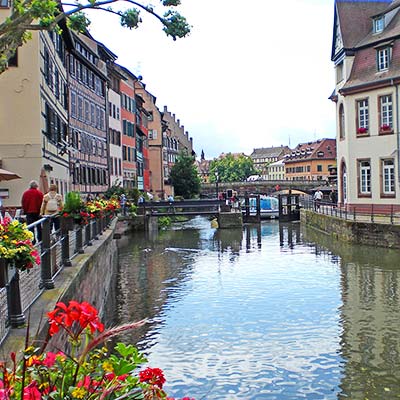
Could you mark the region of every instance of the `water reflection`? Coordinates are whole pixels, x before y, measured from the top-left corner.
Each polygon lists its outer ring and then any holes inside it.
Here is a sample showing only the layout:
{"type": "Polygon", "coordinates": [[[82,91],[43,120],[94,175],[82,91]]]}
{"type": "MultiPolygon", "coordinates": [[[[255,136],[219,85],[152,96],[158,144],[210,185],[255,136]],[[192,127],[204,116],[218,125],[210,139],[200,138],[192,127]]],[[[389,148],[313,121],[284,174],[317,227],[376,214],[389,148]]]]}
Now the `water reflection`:
{"type": "Polygon", "coordinates": [[[318,232],[301,228],[299,223],[280,224],[274,221],[261,224],[245,226],[243,230],[214,230],[206,219],[196,219],[152,238],[134,235],[120,242],[120,269],[118,277],[118,321],[125,322],[149,317],[149,325],[123,338],[139,345],[148,355],[151,365],[161,367],[166,371],[168,392],[175,397],[190,395],[195,398],[220,399],[390,399],[399,397],[399,272],[398,268],[399,252],[343,245],[318,232]]]}
{"type": "Polygon", "coordinates": [[[364,399],[392,399],[400,397],[400,333],[399,282],[400,276],[399,251],[388,249],[354,246],[347,245],[309,229],[304,229],[304,236],[307,240],[318,241],[320,248],[338,255],[340,260],[342,302],[340,323],[342,327],[341,342],[341,354],[344,360],[344,366],[343,377],[340,385],[342,392],[339,398],[364,399]]]}

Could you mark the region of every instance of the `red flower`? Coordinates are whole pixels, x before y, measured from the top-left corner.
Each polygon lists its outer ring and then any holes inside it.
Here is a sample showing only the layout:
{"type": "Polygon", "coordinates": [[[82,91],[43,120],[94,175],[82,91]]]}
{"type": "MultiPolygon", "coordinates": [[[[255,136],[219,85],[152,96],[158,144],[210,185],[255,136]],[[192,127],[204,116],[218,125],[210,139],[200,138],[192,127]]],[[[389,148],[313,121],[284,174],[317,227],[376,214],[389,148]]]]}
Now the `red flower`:
{"type": "Polygon", "coordinates": [[[32,381],[28,386],[24,388],[23,395],[23,400],[40,400],[42,399],[42,395],[38,388],[37,383],[36,381],[32,381]]]}
{"type": "Polygon", "coordinates": [[[55,309],[47,314],[50,327],[49,332],[52,335],[58,332],[60,327],[66,330],[71,336],[76,337],[88,326],[92,334],[97,330],[101,333],[104,329],[104,325],[100,322],[97,311],[93,306],[86,302],[79,303],[74,300],[70,301],[68,306],[61,302],[57,303],[55,309]],[[72,329],[74,325],[77,332],[74,334],[72,329]],[[80,327],[77,330],[76,325],[80,327]]]}
{"type": "Polygon", "coordinates": [[[381,126],[381,130],[391,130],[392,129],[390,125],[385,124],[381,126]]]}
{"type": "Polygon", "coordinates": [[[367,132],[367,128],[365,127],[360,127],[357,129],[357,133],[365,133],[367,132]]]}
{"type": "Polygon", "coordinates": [[[161,369],[157,368],[151,368],[149,367],[144,370],[139,372],[139,378],[140,382],[144,382],[149,383],[149,384],[158,386],[161,389],[166,380],[161,369]]]}

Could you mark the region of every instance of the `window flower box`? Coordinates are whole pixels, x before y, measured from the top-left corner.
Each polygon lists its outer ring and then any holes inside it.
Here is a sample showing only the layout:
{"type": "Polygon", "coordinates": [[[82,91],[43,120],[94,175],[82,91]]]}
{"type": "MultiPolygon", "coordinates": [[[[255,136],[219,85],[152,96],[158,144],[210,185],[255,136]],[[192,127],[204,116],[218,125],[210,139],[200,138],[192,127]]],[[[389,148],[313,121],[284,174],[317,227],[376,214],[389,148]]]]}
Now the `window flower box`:
{"type": "Polygon", "coordinates": [[[365,127],[360,127],[357,129],[357,133],[360,134],[366,134],[368,131],[369,130],[365,127]]]}
{"type": "Polygon", "coordinates": [[[380,127],[381,129],[381,131],[385,131],[385,132],[393,130],[391,129],[393,128],[389,125],[385,124],[380,127]]]}

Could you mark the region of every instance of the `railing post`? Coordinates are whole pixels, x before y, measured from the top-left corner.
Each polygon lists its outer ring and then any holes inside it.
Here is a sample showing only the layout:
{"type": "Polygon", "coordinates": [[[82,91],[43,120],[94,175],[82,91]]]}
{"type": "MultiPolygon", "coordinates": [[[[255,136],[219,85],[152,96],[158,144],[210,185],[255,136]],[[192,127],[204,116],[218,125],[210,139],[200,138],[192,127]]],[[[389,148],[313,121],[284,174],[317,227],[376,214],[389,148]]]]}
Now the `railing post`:
{"type": "Polygon", "coordinates": [[[65,266],[71,266],[72,264],[70,258],[70,246],[69,233],[68,229],[64,229],[62,233],[61,244],[62,260],[62,264],[65,266]]]}
{"type": "Polygon", "coordinates": [[[12,328],[16,328],[20,327],[24,325],[26,320],[25,316],[22,310],[22,304],[20,291],[19,278],[19,274],[18,269],[15,269],[14,275],[6,286],[7,290],[8,314],[9,323],[12,328]]]}
{"type": "Polygon", "coordinates": [[[94,240],[98,240],[98,219],[96,216],[93,221],[93,238],[94,240]]]}
{"type": "Polygon", "coordinates": [[[78,229],[76,231],[76,251],[78,254],[82,254],[84,253],[83,244],[83,234],[82,225],[79,225],[78,229]]]}
{"type": "Polygon", "coordinates": [[[92,246],[91,227],[91,219],[89,219],[87,224],[85,228],[85,242],[87,246],[92,246]]]}
{"type": "Polygon", "coordinates": [[[391,208],[390,222],[393,226],[394,222],[394,208],[392,203],[391,208]]]}
{"type": "Polygon", "coordinates": [[[374,204],[372,204],[371,211],[371,223],[374,223],[374,204]]]}
{"type": "Polygon", "coordinates": [[[356,208],[354,205],[353,212],[353,220],[356,221],[356,208]]]}
{"type": "Polygon", "coordinates": [[[50,234],[51,232],[51,218],[46,218],[42,224],[42,245],[41,268],[41,279],[39,287],[47,289],[53,289],[55,286],[54,281],[52,277],[51,258],[50,250],[51,246],[50,234]]]}

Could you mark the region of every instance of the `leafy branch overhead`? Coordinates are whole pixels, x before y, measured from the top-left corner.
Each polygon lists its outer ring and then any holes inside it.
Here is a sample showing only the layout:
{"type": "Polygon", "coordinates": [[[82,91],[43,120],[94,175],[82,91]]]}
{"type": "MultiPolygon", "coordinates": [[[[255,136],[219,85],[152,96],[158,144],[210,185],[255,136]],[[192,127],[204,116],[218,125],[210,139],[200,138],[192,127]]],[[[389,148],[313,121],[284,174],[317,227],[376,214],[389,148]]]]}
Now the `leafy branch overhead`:
{"type": "Polygon", "coordinates": [[[160,12],[152,5],[141,1],[127,0],[74,0],[70,1],[54,0],[13,0],[10,16],[0,23],[0,73],[5,71],[8,60],[15,54],[15,50],[31,38],[31,31],[48,30],[59,30],[59,23],[66,19],[68,28],[81,32],[85,31],[91,22],[84,13],[85,10],[98,10],[118,16],[122,26],[131,29],[137,28],[142,21],[141,12],[148,13],[160,21],[167,36],[171,36],[174,40],[187,36],[190,32],[190,26],[185,18],[174,8],[180,5],[180,0],[160,0],[160,12]],[[128,9],[119,9],[120,5],[128,5],[128,9]]]}

